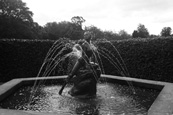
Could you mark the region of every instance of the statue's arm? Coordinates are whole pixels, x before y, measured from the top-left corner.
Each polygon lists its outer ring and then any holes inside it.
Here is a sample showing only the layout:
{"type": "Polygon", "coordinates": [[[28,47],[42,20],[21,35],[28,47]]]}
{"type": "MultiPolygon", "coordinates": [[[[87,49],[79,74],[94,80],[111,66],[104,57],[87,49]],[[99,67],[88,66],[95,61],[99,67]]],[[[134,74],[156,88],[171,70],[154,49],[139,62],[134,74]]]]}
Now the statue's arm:
{"type": "Polygon", "coordinates": [[[77,62],[75,64],[72,70],[68,76],[67,81],[71,79],[72,77],[73,79],[73,77],[83,65],[84,61],[85,60],[81,57],[82,58],[79,58],[77,62]]]}
{"type": "Polygon", "coordinates": [[[92,58],[91,56],[90,62],[92,62],[96,63],[96,56],[93,52],[92,58]]]}

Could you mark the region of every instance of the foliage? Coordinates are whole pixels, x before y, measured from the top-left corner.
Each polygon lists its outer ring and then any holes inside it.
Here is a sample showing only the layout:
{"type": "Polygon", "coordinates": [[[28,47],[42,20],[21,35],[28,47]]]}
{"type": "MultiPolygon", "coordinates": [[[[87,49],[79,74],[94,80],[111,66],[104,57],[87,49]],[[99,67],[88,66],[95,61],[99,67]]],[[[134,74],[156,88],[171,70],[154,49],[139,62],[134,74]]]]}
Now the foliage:
{"type": "Polygon", "coordinates": [[[13,39],[5,39],[7,40],[2,39],[0,42],[0,51],[2,55],[1,54],[0,62],[1,66],[0,67],[0,81],[7,81],[15,78],[30,77],[34,77],[36,76],[38,72],[40,67],[41,67],[41,63],[43,63],[43,61],[50,47],[53,43],[52,41],[48,41],[30,40],[25,40],[17,39],[19,40],[13,39]]]}
{"type": "Polygon", "coordinates": [[[97,40],[99,38],[103,38],[104,34],[100,29],[92,25],[92,26],[85,27],[85,31],[90,31],[93,35],[93,40],[97,40]]]}
{"type": "MultiPolygon", "coordinates": [[[[82,29],[82,25],[86,20],[81,16],[74,16],[71,18],[71,22],[66,21],[58,22],[60,23],[54,22],[49,22],[43,27],[38,24],[38,23],[34,22],[32,18],[33,14],[22,0],[0,0],[0,39],[6,38],[11,39],[11,38],[20,39],[45,39],[56,40],[62,37],[70,38],[72,40],[78,40],[83,38],[83,35],[84,31],[91,31],[94,35],[94,40],[102,39],[113,40],[117,40],[128,39],[132,36],[128,34],[125,30],[121,30],[117,33],[116,33],[112,31],[103,31],[100,29],[94,26],[85,27],[85,30],[82,29]]],[[[152,35],[149,36],[149,33],[147,29],[143,24],[139,24],[137,28],[132,34],[133,39],[134,38],[145,38],[149,37],[151,38],[156,37],[158,36],[152,35]]],[[[166,36],[171,36],[171,28],[169,27],[164,27],[161,32],[161,36],[167,37],[166,36]]]]}
{"type": "Polygon", "coordinates": [[[136,30],[134,30],[132,34],[133,39],[134,38],[138,38],[139,34],[138,36],[138,31],[136,30]]]}
{"type": "Polygon", "coordinates": [[[108,40],[118,40],[119,39],[119,35],[118,34],[111,31],[104,31],[104,38],[108,40]]]}
{"type": "Polygon", "coordinates": [[[26,3],[25,3],[20,0],[0,0],[0,38],[18,38],[18,39],[22,38],[33,39],[37,39],[38,37],[36,30],[37,29],[39,28],[37,23],[33,22],[32,15],[33,17],[33,14],[26,5],[26,3]]]}
{"type": "MultiPolygon", "coordinates": [[[[125,64],[130,75],[130,77],[146,79],[162,81],[173,82],[172,76],[173,66],[173,62],[172,58],[173,54],[172,49],[173,48],[171,44],[173,43],[172,37],[163,38],[159,37],[161,38],[151,38],[141,39],[143,38],[135,39],[131,39],[116,41],[111,41],[112,44],[116,47],[120,54],[125,64]]],[[[102,57],[104,61],[106,61],[104,64],[105,68],[105,73],[108,74],[119,75],[113,64],[109,62],[106,58],[102,57]]],[[[109,49],[110,55],[111,53],[113,57],[114,55],[114,60],[116,60],[115,58],[119,58],[117,53],[110,43],[108,42],[102,41],[104,42],[99,42],[98,45],[99,48],[106,47],[109,49]]],[[[119,63],[116,61],[115,61],[115,62],[119,63]]],[[[123,68],[125,68],[124,65],[123,68]]]]}
{"type": "Polygon", "coordinates": [[[26,3],[25,3],[20,0],[1,0],[0,3],[1,12],[0,12],[2,17],[6,17],[6,18],[10,17],[14,17],[13,18],[22,20],[23,22],[27,22],[31,24],[32,24],[33,21],[32,18],[33,13],[31,11],[30,12],[28,7],[26,7],[26,3]]]}
{"type": "Polygon", "coordinates": [[[170,36],[171,36],[172,29],[170,28],[172,27],[164,27],[161,32],[161,36],[165,37],[170,36]]]}
{"type": "Polygon", "coordinates": [[[82,16],[75,16],[71,18],[71,20],[73,28],[74,33],[72,34],[73,38],[72,40],[78,40],[83,38],[83,34],[84,32],[82,28],[82,24],[86,21],[82,16]]]}
{"type": "Polygon", "coordinates": [[[58,23],[54,22],[50,22],[45,25],[43,29],[45,33],[45,39],[47,36],[47,39],[54,40],[56,40],[63,37],[70,38],[72,40],[77,40],[82,38],[83,32],[83,31],[80,26],[70,22],[66,21],[63,21],[58,23]]]}
{"type": "Polygon", "coordinates": [[[103,31],[100,29],[92,25],[92,26],[85,27],[85,31],[89,31],[93,33],[93,40],[99,40],[103,39],[112,40],[120,40],[132,38],[131,37],[125,30],[120,30],[119,33],[116,33],[112,31],[103,31]]]}
{"type": "Polygon", "coordinates": [[[149,34],[148,29],[144,26],[146,25],[140,24],[139,24],[136,31],[135,29],[134,32],[132,34],[133,38],[138,38],[136,37],[145,38],[149,37],[149,34]]]}
{"type": "MultiPolygon", "coordinates": [[[[121,40],[115,41],[110,41],[112,42],[106,40],[102,41],[95,41],[94,43],[98,49],[102,49],[107,48],[107,54],[117,63],[117,59],[120,60],[119,53],[120,54],[125,64],[130,75],[130,77],[155,80],[162,81],[173,82],[172,75],[173,77],[173,64],[172,55],[173,57],[172,46],[173,41],[172,37],[158,37],[160,38],[132,39],[121,40]],[[118,50],[116,51],[113,46],[118,50]],[[118,55],[117,51],[119,52],[118,55]]],[[[55,41],[53,40],[30,40],[2,39],[0,42],[0,50],[1,54],[0,63],[1,64],[0,69],[0,82],[2,82],[21,77],[35,77],[38,73],[38,72],[49,49],[55,41]]],[[[107,58],[101,56],[103,66],[104,66],[106,74],[121,75],[113,65],[113,64],[109,62],[107,58]]],[[[119,61],[121,65],[123,61],[119,61]]]]}
{"type": "Polygon", "coordinates": [[[119,33],[118,33],[121,39],[129,39],[131,36],[124,30],[120,30],[119,33]]]}
{"type": "Polygon", "coordinates": [[[81,27],[82,29],[82,22],[83,24],[86,20],[81,16],[75,16],[71,18],[71,22],[81,27]]]}

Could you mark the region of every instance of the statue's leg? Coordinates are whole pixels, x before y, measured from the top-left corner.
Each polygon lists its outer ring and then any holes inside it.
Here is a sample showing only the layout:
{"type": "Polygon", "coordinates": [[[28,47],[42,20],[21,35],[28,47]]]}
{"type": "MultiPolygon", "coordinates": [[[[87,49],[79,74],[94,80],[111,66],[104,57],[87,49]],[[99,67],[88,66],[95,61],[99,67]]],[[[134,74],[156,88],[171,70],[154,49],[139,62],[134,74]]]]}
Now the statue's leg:
{"type": "Polygon", "coordinates": [[[69,92],[70,95],[73,96],[77,96],[81,95],[92,96],[96,95],[96,84],[95,80],[91,79],[87,79],[83,81],[82,80],[79,84],[75,84],[69,92]]]}

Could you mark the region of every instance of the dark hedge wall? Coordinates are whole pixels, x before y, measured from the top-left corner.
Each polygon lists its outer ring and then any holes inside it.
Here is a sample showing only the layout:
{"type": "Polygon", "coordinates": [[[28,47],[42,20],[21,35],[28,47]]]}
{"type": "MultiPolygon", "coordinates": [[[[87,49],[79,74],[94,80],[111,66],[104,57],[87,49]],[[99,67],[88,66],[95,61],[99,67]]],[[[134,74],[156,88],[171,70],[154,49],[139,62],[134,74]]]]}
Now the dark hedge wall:
{"type": "MultiPolygon", "coordinates": [[[[120,41],[111,41],[111,43],[103,41],[95,42],[99,49],[107,48],[110,53],[111,51],[110,57],[115,60],[115,56],[119,61],[120,59],[115,49],[110,45],[112,44],[116,47],[120,54],[127,68],[130,75],[128,76],[138,78],[155,80],[173,82],[173,37],[167,38],[160,38],[132,39],[120,41]]],[[[35,77],[37,74],[49,49],[52,45],[54,41],[48,41],[16,40],[0,40],[0,82],[4,82],[10,80],[14,78],[27,77],[35,77]]],[[[103,63],[104,69],[106,74],[120,75],[116,70],[114,66],[105,58],[101,56],[103,63]]]]}
{"type": "MultiPolygon", "coordinates": [[[[121,41],[115,41],[111,43],[117,48],[123,59],[126,65],[128,70],[131,77],[138,78],[163,81],[172,82],[173,82],[173,37],[170,37],[166,38],[156,38],[150,39],[152,38],[142,39],[133,39],[121,41]]],[[[113,48],[109,43],[101,42],[103,43],[99,43],[99,47],[106,47],[111,51],[114,56],[118,57],[117,54],[113,48]]],[[[104,64],[107,74],[115,74],[116,76],[116,72],[112,65],[107,63],[104,64]]]]}
{"type": "Polygon", "coordinates": [[[32,77],[37,76],[37,74],[46,55],[46,54],[53,43],[52,41],[22,41],[14,40],[10,41],[8,40],[6,41],[0,41],[0,51],[1,55],[0,60],[0,81],[6,81],[15,78],[28,77],[32,77]]]}

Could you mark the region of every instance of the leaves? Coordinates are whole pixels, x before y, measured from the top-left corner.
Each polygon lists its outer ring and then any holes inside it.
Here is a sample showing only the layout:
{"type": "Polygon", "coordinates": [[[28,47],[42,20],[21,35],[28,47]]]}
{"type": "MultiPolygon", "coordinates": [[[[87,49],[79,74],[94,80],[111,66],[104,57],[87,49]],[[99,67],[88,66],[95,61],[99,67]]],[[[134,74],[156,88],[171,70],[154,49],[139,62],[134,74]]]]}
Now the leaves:
{"type": "MultiPolygon", "coordinates": [[[[173,54],[172,50],[173,48],[172,44],[173,40],[172,37],[167,38],[141,39],[133,39],[117,41],[110,41],[116,47],[120,54],[130,74],[130,77],[155,80],[173,82],[172,75],[173,77],[173,58],[172,60],[173,54]]],[[[4,80],[5,81],[19,77],[31,77],[36,76],[47,53],[49,49],[55,41],[51,40],[17,40],[13,39],[11,40],[0,40],[0,52],[4,55],[1,55],[0,62],[1,66],[0,73],[0,81],[4,80]]],[[[118,64],[115,59],[121,60],[114,48],[110,44],[109,42],[105,41],[96,41],[95,45],[96,45],[98,49],[102,49],[118,64]]],[[[100,55],[105,72],[107,74],[118,75],[116,68],[104,57],[100,55]]],[[[57,53],[60,51],[58,49],[57,53]]],[[[120,61],[121,65],[123,63],[120,61]]],[[[98,59],[99,63],[102,63],[99,61],[98,59]]]]}
{"type": "Polygon", "coordinates": [[[80,26],[77,25],[73,23],[67,21],[63,21],[58,23],[54,22],[50,22],[48,23],[44,26],[44,30],[48,35],[48,39],[52,39],[56,40],[63,37],[70,38],[72,40],[78,40],[82,38],[83,36],[83,31],[80,26]]]}
{"type": "Polygon", "coordinates": [[[32,18],[33,14],[26,5],[26,3],[25,3],[20,0],[0,0],[0,34],[0,38],[15,38],[22,39],[20,38],[29,39],[36,39],[38,38],[38,34],[35,32],[34,32],[36,28],[35,23],[34,23],[32,18]]]}
{"type": "Polygon", "coordinates": [[[23,21],[28,21],[32,23],[33,22],[32,18],[33,14],[31,11],[30,12],[28,7],[26,7],[26,3],[24,3],[20,0],[1,0],[0,3],[1,4],[0,7],[1,5],[0,9],[2,10],[1,15],[1,16],[5,16],[17,18],[21,19],[23,21]]]}
{"type": "Polygon", "coordinates": [[[166,36],[171,36],[171,31],[172,31],[171,27],[164,27],[161,32],[161,36],[168,37],[166,36]]]}
{"type": "Polygon", "coordinates": [[[149,37],[149,33],[147,27],[146,29],[145,25],[141,24],[139,24],[136,31],[135,29],[133,33],[132,34],[132,36],[135,38],[140,37],[141,38],[145,38],[149,37]]]}

